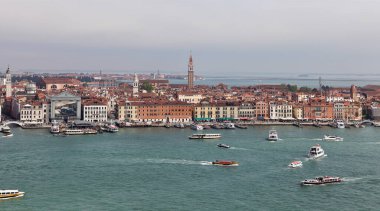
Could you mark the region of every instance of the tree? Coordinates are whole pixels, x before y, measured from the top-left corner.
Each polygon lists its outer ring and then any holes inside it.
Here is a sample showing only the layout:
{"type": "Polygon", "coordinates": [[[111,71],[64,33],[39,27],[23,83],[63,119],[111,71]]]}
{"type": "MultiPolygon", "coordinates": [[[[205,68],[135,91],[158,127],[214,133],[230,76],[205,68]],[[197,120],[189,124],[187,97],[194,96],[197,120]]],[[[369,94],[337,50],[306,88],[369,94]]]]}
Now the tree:
{"type": "Polygon", "coordinates": [[[152,84],[151,84],[148,82],[143,82],[142,86],[141,87],[142,89],[148,91],[146,92],[151,93],[153,91],[153,87],[152,84]]]}

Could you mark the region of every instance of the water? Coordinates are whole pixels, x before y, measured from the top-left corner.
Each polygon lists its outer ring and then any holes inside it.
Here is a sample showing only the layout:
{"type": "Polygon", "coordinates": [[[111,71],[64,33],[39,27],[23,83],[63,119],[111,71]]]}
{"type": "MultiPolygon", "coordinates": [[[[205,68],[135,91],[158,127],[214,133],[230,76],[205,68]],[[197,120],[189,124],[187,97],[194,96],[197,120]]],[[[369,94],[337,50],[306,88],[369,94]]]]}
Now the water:
{"type": "Polygon", "coordinates": [[[45,130],[26,130],[19,128],[12,128],[14,136],[10,138],[0,138],[1,188],[17,188],[27,194],[19,199],[0,201],[0,210],[321,210],[375,210],[379,208],[380,182],[380,141],[378,135],[379,128],[369,127],[361,129],[343,129],[284,126],[258,126],[242,130],[212,130],[208,132],[219,132],[223,136],[221,140],[204,141],[188,140],[188,136],[195,132],[189,129],[143,128],[125,128],[114,134],[104,134],[84,136],[54,137],[45,130]],[[299,182],[306,178],[312,178],[321,175],[341,176],[347,181],[341,184],[312,187],[300,187],[299,182]],[[316,143],[321,144],[328,156],[318,161],[308,160],[305,156],[309,148],[316,143]],[[239,161],[240,167],[225,167],[213,166],[208,163],[217,159],[229,159],[239,161]],[[265,141],[268,130],[275,128],[282,140],[274,143],[265,141]],[[344,142],[325,142],[321,140],[324,134],[333,134],[344,137],[344,142]],[[287,164],[296,159],[303,160],[304,166],[299,169],[288,169],[287,164]],[[216,147],[217,143],[227,143],[232,149],[223,149],[216,147]]]}

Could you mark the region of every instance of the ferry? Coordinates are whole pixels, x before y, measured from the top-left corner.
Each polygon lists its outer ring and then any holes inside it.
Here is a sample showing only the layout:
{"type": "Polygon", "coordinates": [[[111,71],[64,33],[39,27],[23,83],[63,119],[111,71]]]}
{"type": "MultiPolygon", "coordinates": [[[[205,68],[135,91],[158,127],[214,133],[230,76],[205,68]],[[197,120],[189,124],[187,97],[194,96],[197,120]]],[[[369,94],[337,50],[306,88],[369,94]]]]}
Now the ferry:
{"type": "Polygon", "coordinates": [[[235,161],[221,160],[217,160],[213,162],[212,161],[212,165],[223,166],[238,166],[239,164],[239,163],[235,161]]]}
{"type": "Polygon", "coordinates": [[[218,144],[217,146],[221,148],[230,148],[230,146],[226,144],[218,144]]]}
{"type": "Polygon", "coordinates": [[[219,134],[194,134],[191,136],[189,136],[189,139],[216,139],[221,138],[221,135],[219,134]]]}
{"type": "Polygon", "coordinates": [[[338,136],[330,135],[324,135],[324,136],[323,140],[328,141],[343,141],[343,138],[338,136]]]}
{"type": "Polygon", "coordinates": [[[323,177],[317,177],[313,179],[306,179],[303,181],[301,181],[301,185],[319,185],[335,183],[339,183],[343,181],[342,179],[338,177],[325,176],[323,177]]]}
{"type": "Polygon", "coordinates": [[[308,156],[309,158],[316,159],[324,156],[324,151],[319,144],[316,145],[310,148],[308,156]]]}
{"type": "Polygon", "coordinates": [[[84,130],[80,129],[66,129],[66,131],[64,133],[67,135],[82,135],[84,134],[84,130]]]}
{"type": "Polygon", "coordinates": [[[270,141],[278,141],[278,135],[276,130],[270,130],[269,133],[267,140],[270,141]]]}
{"type": "Polygon", "coordinates": [[[0,199],[4,199],[17,198],[24,196],[25,192],[21,192],[18,190],[0,190],[0,199]]]}
{"type": "Polygon", "coordinates": [[[195,124],[192,124],[191,127],[191,129],[196,130],[203,130],[203,126],[195,124]]]}
{"type": "Polygon", "coordinates": [[[303,165],[302,161],[295,161],[291,162],[288,166],[288,167],[292,168],[296,168],[304,166],[303,165]]]}

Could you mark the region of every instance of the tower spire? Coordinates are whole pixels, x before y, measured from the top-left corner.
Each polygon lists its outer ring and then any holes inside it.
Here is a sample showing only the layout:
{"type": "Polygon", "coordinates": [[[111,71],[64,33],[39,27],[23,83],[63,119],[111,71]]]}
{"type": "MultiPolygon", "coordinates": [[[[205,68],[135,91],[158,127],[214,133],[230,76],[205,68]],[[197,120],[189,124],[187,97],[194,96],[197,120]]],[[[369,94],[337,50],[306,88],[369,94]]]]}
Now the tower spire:
{"type": "Polygon", "coordinates": [[[188,89],[192,89],[194,86],[194,75],[193,62],[192,53],[190,50],[190,53],[188,65],[188,89]]]}

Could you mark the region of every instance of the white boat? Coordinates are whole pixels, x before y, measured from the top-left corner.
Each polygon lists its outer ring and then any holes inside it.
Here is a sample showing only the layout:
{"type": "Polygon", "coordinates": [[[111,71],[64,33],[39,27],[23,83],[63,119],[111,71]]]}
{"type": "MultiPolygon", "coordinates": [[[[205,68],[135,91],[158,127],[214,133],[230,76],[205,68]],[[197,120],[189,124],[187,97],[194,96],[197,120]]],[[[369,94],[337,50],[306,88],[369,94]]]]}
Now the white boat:
{"type": "Polygon", "coordinates": [[[230,148],[230,146],[226,144],[221,144],[223,143],[216,145],[221,148],[228,148],[226,149],[230,148]]]}
{"type": "Polygon", "coordinates": [[[66,129],[64,133],[67,135],[82,135],[84,134],[84,130],[80,129],[66,129]]]}
{"type": "Polygon", "coordinates": [[[302,167],[303,165],[302,161],[295,161],[291,162],[288,166],[288,167],[295,168],[302,167]]]}
{"type": "Polygon", "coordinates": [[[308,157],[314,159],[316,159],[324,156],[324,151],[319,144],[316,145],[311,147],[309,151],[308,157]]]}
{"type": "Polygon", "coordinates": [[[12,137],[13,135],[13,133],[4,133],[3,137],[12,137]]]}
{"type": "Polygon", "coordinates": [[[50,127],[50,131],[53,135],[54,134],[60,133],[59,123],[57,121],[53,121],[52,124],[51,129],[50,127]]]}
{"type": "Polygon", "coordinates": [[[88,128],[90,129],[85,129],[83,130],[84,134],[97,134],[98,133],[97,130],[93,129],[88,128]]]}
{"type": "Polygon", "coordinates": [[[323,140],[328,141],[343,141],[343,138],[338,136],[328,135],[324,135],[324,136],[323,140]]]}
{"type": "Polygon", "coordinates": [[[24,196],[25,192],[21,192],[18,190],[0,190],[0,199],[4,199],[17,198],[24,196]]]}
{"type": "Polygon", "coordinates": [[[221,135],[219,134],[194,134],[191,136],[189,136],[189,139],[216,139],[221,138],[221,135]]]}
{"type": "Polygon", "coordinates": [[[336,125],[336,127],[340,129],[344,129],[345,127],[345,125],[343,121],[341,120],[337,120],[336,125]]]}
{"type": "Polygon", "coordinates": [[[226,122],[228,123],[224,123],[224,129],[235,129],[235,124],[234,123],[226,122]]]}
{"type": "Polygon", "coordinates": [[[6,125],[2,127],[1,132],[6,133],[11,133],[11,130],[9,126],[6,125]]]}
{"type": "Polygon", "coordinates": [[[184,124],[182,123],[177,123],[173,126],[176,128],[185,128],[184,124]]]}
{"type": "Polygon", "coordinates": [[[196,130],[203,130],[203,126],[195,124],[192,124],[191,127],[191,129],[196,130]]]}
{"type": "Polygon", "coordinates": [[[306,179],[303,181],[301,181],[301,185],[322,185],[324,184],[339,183],[344,181],[342,179],[338,177],[325,176],[323,177],[317,177],[314,179],[306,179]]]}
{"type": "Polygon", "coordinates": [[[278,135],[276,130],[270,130],[269,133],[267,140],[270,141],[278,141],[278,135]]]}
{"type": "Polygon", "coordinates": [[[114,125],[110,124],[112,125],[107,125],[104,130],[104,131],[112,133],[115,133],[119,131],[118,127],[114,125]]]}
{"type": "Polygon", "coordinates": [[[376,127],[380,127],[380,122],[373,122],[373,126],[376,127]]]}

